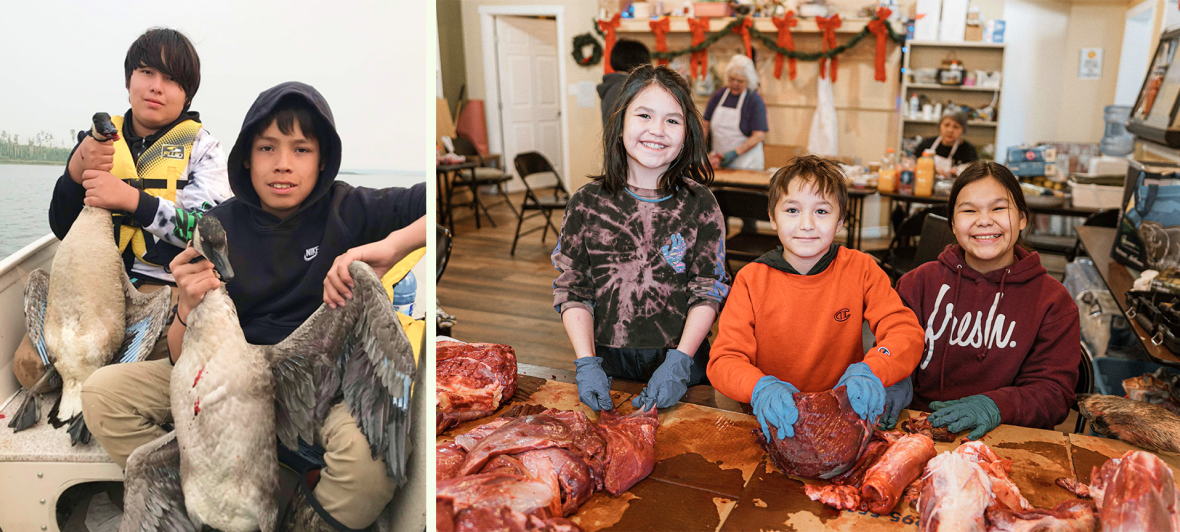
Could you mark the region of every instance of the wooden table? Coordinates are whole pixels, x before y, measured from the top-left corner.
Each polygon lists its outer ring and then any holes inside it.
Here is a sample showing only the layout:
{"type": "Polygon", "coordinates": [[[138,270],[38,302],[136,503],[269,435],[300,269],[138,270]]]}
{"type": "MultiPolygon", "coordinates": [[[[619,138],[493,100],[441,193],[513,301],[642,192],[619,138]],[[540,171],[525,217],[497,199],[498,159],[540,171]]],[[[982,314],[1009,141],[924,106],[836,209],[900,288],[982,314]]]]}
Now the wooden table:
{"type": "MultiPolygon", "coordinates": [[[[739,531],[750,530],[844,530],[862,532],[915,529],[918,514],[902,503],[889,515],[836,510],[806,498],[803,485],[824,482],[800,479],[779,472],[756,443],[752,431],[759,428],[756,418],[741,411],[701,405],[709,386],[698,386],[688,401],[661,412],[656,446],[657,464],[652,474],[618,498],[599,491],[570,518],[586,531],[615,530],[739,531]]],[[[1072,438],[1060,432],[1001,425],[982,439],[1001,457],[1013,460],[1012,478],[1026,498],[1037,507],[1050,508],[1074,496],[1054,483],[1058,477],[1077,478],[1072,438]]],[[[592,419],[597,416],[579,402],[575,384],[520,374],[517,393],[504,410],[515,404],[538,404],[557,409],[585,411],[592,419]]],[[[636,410],[629,403],[643,385],[615,379],[611,396],[623,414],[636,410]]],[[[490,417],[461,424],[439,438],[441,443],[495,418],[490,417]]],[[[568,378],[570,371],[522,365],[522,370],[568,378]]],[[[1101,452],[1095,450],[1080,467],[1090,467],[1101,452]]],[[[956,443],[936,443],[939,452],[954,450],[956,443]]],[[[1077,446],[1097,447],[1087,440],[1077,446]]],[[[905,420],[911,413],[905,410],[900,419],[905,420]]]]}
{"type": "MultiPolygon", "coordinates": [[[[1126,266],[1116,262],[1110,257],[1118,229],[1089,226],[1077,226],[1076,230],[1082,243],[1086,248],[1102,278],[1110,290],[1120,309],[1125,313],[1128,308],[1125,293],[1131,289],[1134,280],[1126,266]]],[[[1127,319],[1139,342],[1152,360],[1158,363],[1180,368],[1180,358],[1162,345],[1155,345],[1150,336],[1135,319],[1128,317],[1127,319]]]]}
{"type": "Polygon", "coordinates": [[[464,162],[452,164],[436,164],[436,177],[438,188],[437,205],[438,213],[441,217],[439,221],[448,225],[453,237],[455,233],[454,226],[454,216],[451,201],[453,185],[453,175],[464,170],[471,170],[473,180],[475,176],[475,168],[481,165],[477,160],[470,158],[464,162]]]}
{"type": "MultiPolygon", "coordinates": [[[[718,169],[714,171],[714,180],[711,186],[755,190],[767,192],[771,174],[765,171],[718,169]]],[[[847,247],[854,249],[860,249],[863,221],[864,198],[876,193],[876,189],[864,189],[849,187],[849,210],[846,223],[848,233],[847,240],[847,247]]]]}

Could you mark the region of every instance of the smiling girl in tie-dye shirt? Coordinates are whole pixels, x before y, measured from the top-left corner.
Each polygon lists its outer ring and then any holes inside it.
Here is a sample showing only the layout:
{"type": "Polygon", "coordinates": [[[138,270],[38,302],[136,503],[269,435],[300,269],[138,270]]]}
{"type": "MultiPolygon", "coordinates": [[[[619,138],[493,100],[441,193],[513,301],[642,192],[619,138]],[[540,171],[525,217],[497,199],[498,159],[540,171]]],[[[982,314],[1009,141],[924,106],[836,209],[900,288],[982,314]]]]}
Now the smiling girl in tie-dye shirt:
{"type": "Polygon", "coordinates": [[[554,284],[554,306],[561,315],[577,356],[579,393],[582,401],[595,410],[612,408],[608,376],[649,382],[634,404],[669,408],[681,398],[688,386],[704,383],[709,347],[706,336],[730,289],[724,266],[724,221],[714,197],[706,186],[712,179],[700,118],[685,80],[669,68],[642,66],[632,71],[604,130],[604,174],[574,193],[567,208],[559,241],[551,259],[560,273],[554,284]]]}

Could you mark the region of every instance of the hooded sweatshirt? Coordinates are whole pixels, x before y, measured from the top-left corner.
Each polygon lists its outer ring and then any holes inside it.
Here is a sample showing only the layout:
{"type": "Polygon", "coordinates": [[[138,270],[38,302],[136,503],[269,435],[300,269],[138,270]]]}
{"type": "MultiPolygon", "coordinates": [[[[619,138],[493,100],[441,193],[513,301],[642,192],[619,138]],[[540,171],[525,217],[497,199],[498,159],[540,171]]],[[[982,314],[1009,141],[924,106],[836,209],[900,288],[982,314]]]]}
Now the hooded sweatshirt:
{"type": "Polygon", "coordinates": [[[805,275],[801,275],[785,260],[781,246],[740,270],[720,318],[718,338],[712,348],[708,371],[709,382],[720,392],[737,401],[750,402],[754,386],[760,378],[769,375],[794,385],[802,392],[816,392],[833,389],[850,364],[864,361],[886,387],[911,375],[921,353],[922,332],[914,313],[902,303],[884,271],[866,253],[835,246],[805,275]],[[866,320],[877,339],[876,345],[866,353],[862,342],[862,324],[866,320]]]}
{"type": "Polygon", "coordinates": [[[380,240],[424,216],[426,211],[424,183],[410,188],[373,189],[353,186],[335,180],[341,161],[341,142],[327,101],[312,86],[289,81],[261,93],[249,110],[240,133],[228,159],[228,175],[235,197],[208,212],[223,224],[228,238],[229,259],[236,276],[227,285],[247,341],[261,345],[279,343],[305,321],[322,303],[324,280],[335,258],[352,248],[380,240]],[[327,126],[326,138],[318,138],[322,168],[312,191],[295,212],[283,220],[263,210],[259,196],[252,184],[250,171],[244,165],[250,155],[256,125],[287,99],[307,101],[327,126]]]}
{"type": "Polygon", "coordinates": [[[913,309],[925,330],[924,354],[913,376],[914,408],[929,410],[929,402],[952,400],[982,393],[997,403],[1003,423],[1050,430],[1065,419],[1073,402],[1080,361],[1079,309],[1062,284],[1048,275],[1037,254],[1016,246],[1014,265],[983,274],[967,265],[962,247],[956,244],[943,251],[937,261],[926,263],[901,278],[896,287],[906,305],[913,309]]]}
{"type": "Polygon", "coordinates": [[[625,72],[615,72],[603,75],[603,81],[596,88],[601,100],[600,106],[601,110],[603,127],[605,127],[609,121],[614,106],[621,92],[623,86],[629,74],[625,72]]]}

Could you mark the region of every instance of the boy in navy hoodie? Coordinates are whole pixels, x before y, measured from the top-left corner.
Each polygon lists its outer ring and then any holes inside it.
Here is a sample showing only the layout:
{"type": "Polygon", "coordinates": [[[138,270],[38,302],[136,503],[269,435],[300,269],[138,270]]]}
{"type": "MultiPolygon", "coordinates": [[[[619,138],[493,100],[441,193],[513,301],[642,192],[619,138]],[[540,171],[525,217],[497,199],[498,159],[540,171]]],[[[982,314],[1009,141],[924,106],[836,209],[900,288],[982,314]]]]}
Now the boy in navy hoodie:
{"type": "MultiPolygon", "coordinates": [[[[347,265],[356,259],[370,264],[379,276],[426,241],[425,186],[373,190],[334,181],[341,162],[341,145],[327,101],[311,86],[291,81],[262,92],[250,109],[229,158],[228,170],[235,197],[208,212],[225,226],[234,278],[227,285],[247,341],[256,345],[277,344],[301,325],[323,303],[338,307],[351,297],[347,265]]],[[[109,366],[97,372],[83,386],[83,412],[96,438],[120,465],[135,448],[164,434],[161,424],[170,421],[169,400],[170,362],[179,358],[188,315],[205,294],[220,283],[207,259],[191,264],[199,255],[190,246],[170,263],[180,295],[169,337],[171,360],[109,366]]],[[[360,529],[372,524],[395,492],[382,459],[373,460],[367,440],[342,401],[332,408],[320,432],[326,465],[314,490],[315,500],[295,504],[284,530],[333,530],[329,525],[360,529]]]]}

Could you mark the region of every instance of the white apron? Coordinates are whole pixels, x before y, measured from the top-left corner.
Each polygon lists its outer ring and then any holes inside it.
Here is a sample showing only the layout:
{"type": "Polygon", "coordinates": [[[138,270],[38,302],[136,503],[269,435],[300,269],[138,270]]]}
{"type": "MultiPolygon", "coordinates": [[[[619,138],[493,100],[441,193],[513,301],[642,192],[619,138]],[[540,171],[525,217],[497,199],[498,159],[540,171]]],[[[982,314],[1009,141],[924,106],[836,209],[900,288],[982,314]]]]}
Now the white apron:
{"type": "MultiPolygon", "coordinates": [[[[713,137],[713,151],[720,154],[736,149],[749,139],[740,131],[740,116],[746,95],[749,91],[745,91],[739,96],[736,108],[728,108],[723,105],[730,93],[727,88],[714,110],[710,124],[711,133],[713,137]]],[[[759,143],[753,148],[737,157],[727,168],[735,169],[764,170],[765,166],[763,144],[759,143]]]]}
{"type": "MultiPolygon", "coordinates": [[[[949,172],[953,166],[953,157],[957,150],[962,140],[961,138],[956,140],[952,147],[948,157],[934,156],[934,160],[936,171],[943,173],[949,172]]],[[[930,149],[934,152],[941,144],[941,135],[935,139],[935,140],[930,149]]]]}

